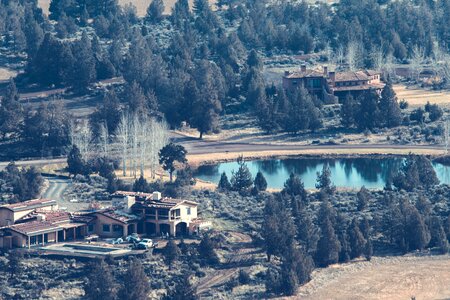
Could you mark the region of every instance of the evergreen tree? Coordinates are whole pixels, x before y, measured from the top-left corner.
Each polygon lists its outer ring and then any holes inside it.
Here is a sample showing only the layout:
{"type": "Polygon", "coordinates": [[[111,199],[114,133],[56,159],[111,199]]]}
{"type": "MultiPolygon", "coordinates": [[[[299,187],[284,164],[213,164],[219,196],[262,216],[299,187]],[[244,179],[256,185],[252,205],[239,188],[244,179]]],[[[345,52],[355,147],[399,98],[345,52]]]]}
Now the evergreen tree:
{"type": "Polygon", "coordinates": [[[331,179],[331,171],[328,164],[324,164],[323,168],[321,173],[317,172],[317,179],[316,188],[323,192],[327,193],[328,194],[332,194],[336,191],[336,187],[332,184],[331,179]]]}
{"type": "Polygon", "coordinates": [[[364,252],[366,243],[366,241],[364,237],[359,228],[356,218],[354,218],[348,230],[348,234],[350,243],[351,253],[350,258],[352,259],[360,257],[364,252]]]}
{"type": "Polygon", "coordinates": [[[407,250],[423,250],[427,246],[430,241],[430,233],[428,227],[425,223],[422,217],[415,207],[413,207],[406,213],[408,214],[406,222],[406,239],[408,247],[407,250]]]}
{"type": "Polygon", "coordinates": [[[133,191],[138,192],[144,192],[148,193],[151,192],[149,183],[148,183],[146,179],[141,175],[134,183],[133,186],[133,191]]]}
{"type": "Polygon", "coordinates": [[[214,243],[208,233],[207,235],[204,235],[199,245],[198,246],[198,251],[200,255],[201,258],[204,259],[207,264],[214,265],[218,263],[219,259],[215,251],[215,247],[214,243]]]}
{"type": "Polygon", "coordinates": [[[358,211],[363,211],[367,206],[370,198],[370,194],[368,190],[367,190],[364,185],[357,194],[357,207],[358,211]]]}
{"type": "Polygon", "coordinates": [[[23,256],[22,252],[16,251],[10,251],[8,257],[8,270],[10,277],[10,279],[20,276],[23,270],[22,262],[23,258],[23,256]]]}
{"type": "Polygon", "coordinates": [[[321,232],[320,238],[318,242],[315,261],[317,266],[322,267],[326,267],[331,264],[337,263],[339,260],[339,255],[341,248],[341,246],[337,237],[331,221],[327,218],[326,220],[322,221],[321,232]]]}
{"type": "Polygon", "coordinates": [[[163,0],[153,0],[147,9],[147,13],[146,17],[150,22],[154,24],[158,23],[163,19],[163,15],[165,8],[163,0]]]}
{"type": "Polygon", "coordinates": [[[73,145],[71,150],[68,155],[67,162],[67,170],[70,174],[74,175],[81,174],[85,174],[86,172],[86,168],[85,163],[79,150],[76,145],[73,145]]]}
{"type": "Polygon", "coordinates": [[[231,180],[231,185],[233,189],[233,190],[238,191],[244,193],[248,192],[251,187],[253,183],[252,176],[242,156],[237,159],[237,162],[239,166],[238,171],[234,172],[233,173],[231,180]]]}
{"type": "Polygon", "coordinates": [[[446,235],[441,221],[440,218],[435,216],[431,220],[430,224],[431,222],[430,230],[431,238],[429,246],[432,247],[438,247],[440,252],[444,254],[448,253],[449,249],[449,245],[448,240],[446,235]]]}
{"type": "Polygon", "coordinates": [[[223,172],[220,179],[218,186],[218,189],[222,191],[227,191],[231,190],[231,183],[229,181],[227,176],[225,172],[223,172]]]}
{"type": "Polygon", "coordinates": [[[364,255],[367,261],[370,261],[372,257],[373,253],[373,247],[372,243],[370,239],[368,239],[365,245],[364,255]]]}
{"type": "Polygon", "coordinates": [[[13,79],[10,79],[6,89],[5,95],[1,98],[0,113],[0,134],[4,139],[8,134],[12,137],[19,134],[19,130],[21,123],[23,120],[23,108],[19,101],[19,94],[13,79]]]}
{"type": "Polygon", "coordinates": [[[259,191],[265,191],[267,188],[267,182],[264,176],[260,170],[257,174],[254,181],[254,185],[258,192],[259,191]]]}
{"type": "Polygon", "coordinates": [[[149,279],[146,274],[143,267],[141,262],[135,259],[133,259],[130,263],[123,279],[123,283],[119,293],[120,297],[118,298],[125,300],[144,300],[148,298],[150,291],[149,279]]]}
{"type": "Polygon", "coordinates": [[[110,299],[114,300],[118,298],[117,292],[117,286],[115,282],[114,277],[112,273],[111,267],[103,261],[93,263],[88,269],[86,281],[84,287],[85,295],[86,299],[92,300],[105,299],[110,299]]]}
{"type": "Polygon", "coordinates": [[[69,83],[75,88],[84,92],[92,82],[93,83],[96,79],[95,59],[93,55],[92,46],[90,39],[85,31],[83,33],[82,37],[79,42],[75,43],[73,51],[75,59],[78,62],[74,65],[74,69],[72,75],[72,79],[69,83]]]}
{"type": "Polygon", "coordinates": [[[172,143],[170,143],[163,147],[159,152],[159,163],[162,165],[163,169],[169,172],[171,183],[173,180],[173,173],[175,170],[175,161],[183,164],[187,162],[186,157],[187,151],[183,146],[172,143]]]}
{"type": "Polygon", "coordinates": [[[382,91],[379,105],[380,109],[380,115],[383,120],[383,125],[390,128],[395,127],[400,125],[402,121],[402,115],[396,95],[391,83],[389,81],[385,86],[382,91]]]}
{"type": "Polygon", "coordinates": [[[357,111],[357,104],[354,99],[351,95],[348,95],[344,100],[341,109],[341,117],[342,123],[345,128],[349,128],[355,124],[355,122],[357,111]]]}
{"type": "Polygon", "coordinates": [[[379,95],[374,91],[368,91],[363,94],[359,99],[360,102],[356,117],[356,121],[358,128],[362,130],[367,129],[371,130],[380,126],[380,112],[378,107],[379,95]]]}
{"type": "Polygon", "coordinates": [[[289,177],[284,184],[284,188],[283,188],[282,192],[292,196],[298,196],[304,201],[308,200],[307,199],[307,193],[304,187],[304,184],[298,175],[291,173],[289,177]]]}
{"type": "Polygon", "coordinates": [[[173,264],[178,258],[180,254],[180,250],[174,240],[169,240],[169,241],[163,251],[164,256],[166,261],[169,266],[169,268],[170,270],[173,264]]]}
{"type": "Polygon", "coordinates": [[[179,281],[175,286],[168,294],[168,295],[162,298],[165,300],[197,300],[198,298],[196,294],[196,290],[192,285],[189,278],[189,274],[186,273],[181,275],[181,279],[179,281]]]}

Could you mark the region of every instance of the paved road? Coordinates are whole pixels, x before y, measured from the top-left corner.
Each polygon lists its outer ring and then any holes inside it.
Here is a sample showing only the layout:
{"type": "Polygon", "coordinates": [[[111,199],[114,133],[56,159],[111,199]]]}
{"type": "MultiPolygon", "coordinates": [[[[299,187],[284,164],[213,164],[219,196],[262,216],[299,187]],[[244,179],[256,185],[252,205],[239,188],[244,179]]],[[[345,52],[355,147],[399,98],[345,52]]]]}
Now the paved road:
{"type": "MultiPolygon", "coordinates": [[[[367,152],[371,150],[381,150],[385,149],[388,154],[390,149],[395,152],[400,150],[413,152],[426,150],[433,151],[444,151],[443,145],[399,145],[377,144],[370,144],[314,145],[287,145],[265,144],[239,143],[230,143],[210,141],[202,141],[187,137],[178,136],[174,138],[175,142],[183,144],[191,155],[196,155],[220,153],[262,152],[269,151],[309,151],[313,150],[326,154],[334,150],[338,150],[342,152],[346,150],[350,152],[358,150],[367,152]]],[[[65,158],[59,158],[57,159],[41,159],[25,161],[18,161],[15,165],[22,166],[42,166],[48,164],[54,164],[67,162],[65,158]]],[[[0,162],[0,170],[5,168],[9,162],[0,162]]]]}
{"type": "Polygon", "coordinates": [[[64,197],[62,197],[67,188],[72,184],[70,179],[66,179],[57,177],[47,177],[45,178],[49,183],[48,187],[44,193],[43,191],[42,198],[54,200],[59,200],[63,198],[64,197]]]}

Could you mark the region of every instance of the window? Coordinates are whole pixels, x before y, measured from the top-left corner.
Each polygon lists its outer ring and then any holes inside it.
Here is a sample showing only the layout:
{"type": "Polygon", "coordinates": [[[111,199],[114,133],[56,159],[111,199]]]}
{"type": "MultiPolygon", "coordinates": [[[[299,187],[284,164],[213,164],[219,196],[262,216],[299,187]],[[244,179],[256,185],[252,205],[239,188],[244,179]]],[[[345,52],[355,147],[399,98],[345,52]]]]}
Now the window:
{"type": "Polygon", "coordinates": [[[123,227],[120,225],[114,224],[113,227],[113,231],[116,232],[121,232],[123,231],[123,227]]]}
{"type": "Polygon", "coordinates": [[[187,215],[191,215],[191,209],[189,206],[187,209],[187,215]]]}
{"type": "Polygon", "coordinates": [[[109,224],[103,224],[103,232],[110,232],[111,231],[110,226],[109,224]]]}
{"type": "Polygon", "coordinates": [[[93,232],[94,230],[94,225],[93,224],[89,224],[88,226],[88,230],[89,232],[93,232]]]}

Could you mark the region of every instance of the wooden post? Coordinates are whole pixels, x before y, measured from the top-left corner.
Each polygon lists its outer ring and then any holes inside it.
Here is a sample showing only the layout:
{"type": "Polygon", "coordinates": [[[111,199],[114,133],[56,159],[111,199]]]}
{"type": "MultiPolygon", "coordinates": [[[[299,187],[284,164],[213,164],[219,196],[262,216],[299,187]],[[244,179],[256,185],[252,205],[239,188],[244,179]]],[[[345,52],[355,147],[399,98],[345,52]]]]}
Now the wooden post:
{"type": "Polygon", "coordinates": [[[45,242],[45,234],[42,234],[42,246],[44,246],[45,242]]]}
{"type": "Polygon", "coordinates": [[[30,236],[27,237],[28,243],[28,249],[30,249],[30,244],[31,240],[30,242],[30,236]]]}

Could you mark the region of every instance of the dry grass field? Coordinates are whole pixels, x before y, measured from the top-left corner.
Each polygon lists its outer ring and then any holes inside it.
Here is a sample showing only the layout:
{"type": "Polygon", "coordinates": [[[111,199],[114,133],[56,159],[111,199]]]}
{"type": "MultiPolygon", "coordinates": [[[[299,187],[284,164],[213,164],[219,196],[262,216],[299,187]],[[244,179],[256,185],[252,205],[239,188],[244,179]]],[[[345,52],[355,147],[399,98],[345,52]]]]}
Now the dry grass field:
{"type": "MultiPolygon", "coordinates": [[[[144,16],[148,7],[152,1],[153,0],[119,0],[120,5],[125,5],[130,3],[136,6],[138,16],[144,16]]],[[[38,0],[38,2],[40,6],[47,15],[48,11],[48,10],[51,0],[38,0]]],[[[164,0],[164,1],[166,7],[165,12],[166,14],[170,14],[172,8],[176,1],[177,0],[164,0]]],[[[212,4],[216,2],[215,0],[209,0],[212,4]]],[[[189,0],[189,1],[192,6],[193,1],[194,0],[189,0]]]]}
{"type": "Polygon", "coordinates": [[[431,91],[422,89],[414,88],[409,88],[404,85],[398,84],[394,85],[394,89],[397,94],[398,99],[400,100],[404,99],[408,102],[410,106],[421,106],[425,105],[428,101],[433,104],[436,104],[444,106],[450,106],[450,91],[431,91]]]}
{"type": "Polygon", "coordinates": [[[409,299],[414,296],[418,299],[450,299],[450,256],[431,256],[420,257],[406,256],[401,257],[386,258],[374,257],[371,262],[364,262],[352,263],[316,270],[313,274],[313,281],[300,288],[298,296],[289,299],[330,299],[341,300],[357,299],[361,300],[378,299],[394,300],[409,299]]]}

